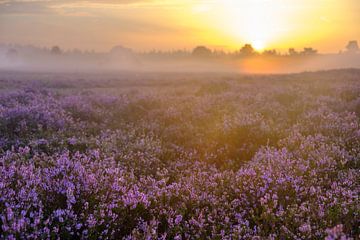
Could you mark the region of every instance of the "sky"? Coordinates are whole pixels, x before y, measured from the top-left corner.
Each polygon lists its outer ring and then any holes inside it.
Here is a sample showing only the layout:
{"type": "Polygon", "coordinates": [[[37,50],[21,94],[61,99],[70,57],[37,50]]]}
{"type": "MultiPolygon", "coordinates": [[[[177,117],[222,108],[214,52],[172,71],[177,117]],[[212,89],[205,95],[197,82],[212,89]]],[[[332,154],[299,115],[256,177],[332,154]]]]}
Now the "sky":
{"type": "Polygon", "coordinates": [[[120,45],[142,51],[157,49],[163,50],[184,49],[191,49],[198,45],[205,45],[213,49],[230,50],[238,49],[247,42],[259,50],[276,48],[281,51],[291,47],[299,49],[306,47],[313,47],[318,49],[322,52],[337,52],[345,47],[349,40],[360,40],[360,0],[117,0],[74,0],[0,0],[0,43],[30,44],[42,47],[50,47],[57,44],[63,49],[72,49],[76,48],[85,50],[108,51],[115,45],[120,45]]]}

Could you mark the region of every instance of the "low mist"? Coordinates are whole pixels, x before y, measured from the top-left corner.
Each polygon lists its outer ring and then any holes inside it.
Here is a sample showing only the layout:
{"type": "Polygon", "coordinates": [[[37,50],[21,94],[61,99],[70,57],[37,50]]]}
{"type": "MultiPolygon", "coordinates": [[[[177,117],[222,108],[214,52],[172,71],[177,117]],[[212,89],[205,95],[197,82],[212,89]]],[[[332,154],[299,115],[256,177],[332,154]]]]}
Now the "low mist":
{"type": "Polygon", "coordinates": [[[141,53],[136,52],[130,49],[120,46],[116,46],[108,52],[99,53],[92,51],[82,51],[78,50],[64,51],[59,47],[55,46],[50,49],[46,48],[38,48],[32,46],[0,45],[0,69],[12,71],[51,72],[116,72],[120,71],[143,72],[226,72],[249,73],[288,73],[310,71],[347,68],[360,68],[360,55],[358,51],[351,51],[341,52],[337,54],[318,54],[316,50],[309,48],[301,52],[297,52],[291,48],[287,54],[281,54],[273,50],[259,53],[252,49],[251,45],[246,45],[239,51],[230,53],[226,53],[222,51],[213,51],[205,47],[200,46],[191,51],[182,50],[178,51],[164,52],[156,51],[141,53]]]}

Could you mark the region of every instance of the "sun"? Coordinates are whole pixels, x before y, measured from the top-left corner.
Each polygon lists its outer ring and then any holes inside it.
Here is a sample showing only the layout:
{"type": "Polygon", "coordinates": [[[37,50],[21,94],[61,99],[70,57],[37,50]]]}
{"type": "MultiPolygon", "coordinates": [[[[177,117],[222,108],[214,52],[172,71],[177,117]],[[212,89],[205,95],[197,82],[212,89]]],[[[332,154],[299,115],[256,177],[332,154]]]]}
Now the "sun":
{"type": "Polygon", "coordinates": [[[224,28],[226,28],[228,34],[233,36],[235,41],[245,43],[251,43],[254,48],[258,51],[263,50],[268,47],[272,47],[277,41],[282,38],[283,31],[288,28],[287,23],[289,20],[289,16],[282,12],[283,1],[279,0],[275,0],[271,1],[267,0],[244,0],[240,1],[234,0],[224,0],[222,7],[223,9],[222,17],[224,20],[224,28]]]}
{"type": "Polygon", "coordinates": [[[265,49],[266,45],[265,43],[260,40],[256,40],[252,42],[252,45],[255,50],[260,51],[265,49]]]}

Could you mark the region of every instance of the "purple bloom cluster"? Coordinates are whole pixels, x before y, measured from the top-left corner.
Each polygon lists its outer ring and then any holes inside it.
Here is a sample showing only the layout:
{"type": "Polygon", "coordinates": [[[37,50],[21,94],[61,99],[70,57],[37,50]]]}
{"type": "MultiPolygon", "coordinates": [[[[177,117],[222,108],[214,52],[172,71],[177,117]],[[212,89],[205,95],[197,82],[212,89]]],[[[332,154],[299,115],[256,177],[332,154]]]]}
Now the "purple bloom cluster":
{"type": "Polygon", "coordinates": [[[71,80],[58,80],[56,87],[43,80],[22,81],[24,86],[35,83],[36,89],[7,89],[0,94],[0,239],[250,239],[359,239],[360,187],[360,72],[349,71],[340,72],[276,76],[223,77],[215,76],[210,80],[195,76],[193,81],[187,75],[175,79],[137,80],[133,82],[93,80],[86,91],[71,80]],[[68,87],[64,89],[57,86],[62,82],[68,87]]]}

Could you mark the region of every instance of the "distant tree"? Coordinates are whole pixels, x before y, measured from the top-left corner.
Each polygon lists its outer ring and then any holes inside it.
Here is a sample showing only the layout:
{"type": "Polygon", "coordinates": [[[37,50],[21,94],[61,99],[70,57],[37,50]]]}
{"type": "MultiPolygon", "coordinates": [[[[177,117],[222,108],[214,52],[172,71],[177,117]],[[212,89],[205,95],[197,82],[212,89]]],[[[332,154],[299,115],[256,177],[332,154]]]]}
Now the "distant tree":
{"type": "Polygon", "coordinates": [[[132,55],[133,53],[132,49],[124,47],[120,45],[116,45],[118,46],[114,46],[110,51],[110,54],[115,55],[132,55]]]}
{"type": "Polygon", "coordinates": [[[184,49],[182,50],[176,50],[171,53],[172,56],[177,57],[184,57],[189,55],[189,52],[184,49]]]}
{"type": "Polygon", "coordinates": [[[110,51],[108,57],[110,57],[111,60],[116,62],[120,62],[124,63],[125,62],[134,61],[135,59],[135,55],[132,49],[124,47],[120,45],[116,45],[118,46],[114,46],[110,51]]]}
{"type": "Polygon", "coordinates": [[[351,53],[355,53],[359,51],[359,49],[358,42],[356,41],[349,41],[348,45],[346,47],[347,51],[351,53]]]}
{"type": "Polygon", "coordinates": [[[226,56],[226,53],[222,50],[214,50],[213,53],[214,56],[218,57],[222,57],[226,56]]]}
{"type": "Polygon", "coordinates": [[[240,54],[246,56],[254,55],[256,52],[252,46],[251,44],[245,44],[240,50],[240,54]]]}
{"type": "Polygon", "coordinates": [[[61,47],[55,46],[53,46],[51,50],[51,53],[55,55],[60,55],[62,52],[63,51],[59,48],[61,47]]]}
{"type": "Polygon", "coordinates": [[[316,55],[318,51],[312,48],[304,48],[304,50],[300,53],[303,55],[316,55]]]}
{"type": "Polygon", "coordinates": [[[274,49],[272,50],[265,50],[262,54],[266,56],[277,56],[278,54],[276,50],[274,49]]]}
{"type": "Polygon", "coordinates": [[[208,48],[204,46],[198,46],[193,50],[192,55],[196,57],[210,57],[212,55],[212,51],[208,48]]]}
{"type": "Polygon", "coordinates": [[[294,48],[289,48],[288,53],[290,56],[295,56],[299,54],[294,48]]]}

